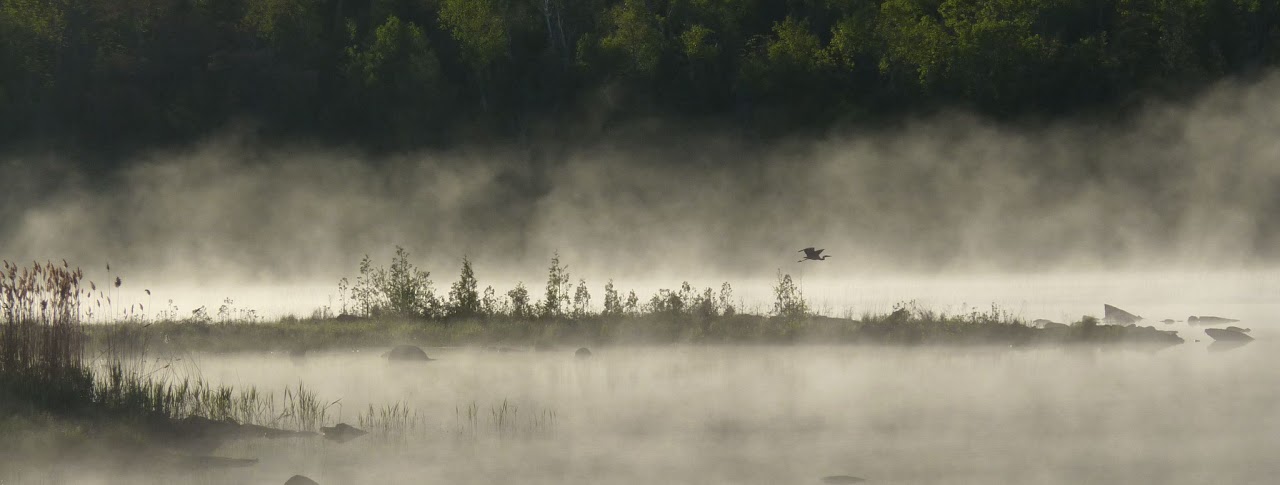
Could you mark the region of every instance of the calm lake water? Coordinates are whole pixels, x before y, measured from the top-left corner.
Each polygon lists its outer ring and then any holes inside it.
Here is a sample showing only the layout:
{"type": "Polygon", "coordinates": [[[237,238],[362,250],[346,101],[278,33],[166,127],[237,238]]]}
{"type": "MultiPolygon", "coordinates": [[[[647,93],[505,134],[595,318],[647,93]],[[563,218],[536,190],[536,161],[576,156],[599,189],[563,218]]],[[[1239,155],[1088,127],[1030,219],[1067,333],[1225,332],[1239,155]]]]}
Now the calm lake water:
{"type": "Polygon", "coordinates": [[[860,347],[597,348],[590,360],[575,360],[571,349],[555,352],[501,353],[472,349],[427,349],[437,361],[411,365],[386,363],[372,350],[316,355],[297,363],[284,356],[196,356],[205,379],[277,390],[302,381],[326,399],[343,401],[330,409],[331,419],[351,422],[367,406],[403,402],[418,413],[418,429],[401,439],[385,440],[370,435],[344,444],[319,441],[256,441],[223,446],[220,455],[257,457],[263,461],[254,468],[196,474],[203,483],[278,483],[298,472],[324,483],[747,484],[818,483],[826,475],[854,475],[879,483],[1197,483],[1273,483],[1280,469],[1274,453],[1280,446],[1277,346],[1265,340],[1227,351],[1211,351],[1206,340],[1153,352],[1121,349],[899,349],[860,347]],[[493,411],[504,402],[519,409],[510,416],[520,430],[504,435],[494,432],[493,411]],[[459,411],[474,403],[480,414],[478,429],[469,429],[459,411]],[[536,433],[534,420],[555,413],[536,433]]]}
{"type": "MultiPolygon", "coordinates": [[[[1141,324],[1179,331],[1187,343],[1159,350],[1112,348],[897,348],[853,346],[699,347],[598,347],[590,360],[574,359],[573,348],[542,352],[498,352],[475,348],[425,348],[435,362],[391,365],[378,355],[387,349],[352,349],[312,354],[299,361],[282,354],[187,355],[173,367],[183,375],[277,393],[300,382],[330,403],[329,420],[352,423],[371,406],[401,404],[416,413],[416,428],[394,440],[372,435],[342,444],[322,440],[241,442],[225,445],[216,455],[260,458],[256,467],[195,473],[181,478],[192,483],[283,483],[291,474],[304,474],[323,484],[418,483],[487,484],[816,484],[827,475],[851,475],[886,484],[1134,484],[1274,483],[1280,472],[1280,385],[1280,330],[1274,277],[1199,279],[1185,275],[1175,278],[1059,282],[1002,280],[986,286],[930,282],[860,291],[863,306],[888,305],[893,295],[923,294],[923,306],[955,311],[965,301],[980,309],[995,300],[1027,317],[1065,321],[1086,313],[1102,316],[1102,303],[1113,303],[1149,319],[1141,324]],[[1199,325],[1158,323],[1161,318],[1184,320],[1190,315],[1238,317],[1258,341],[1231,350],[1216,350],[1199,325]],[[505,401],[508,410],[503,434],[494,418],[505,401]],[[474,405],[476,420],[465,417],[474,405]]],[[[56,483],[132,483],[153,477],[124,470],[76,472],[72,466],[56,475],[38,475],[35,480],[56,483]]]]}

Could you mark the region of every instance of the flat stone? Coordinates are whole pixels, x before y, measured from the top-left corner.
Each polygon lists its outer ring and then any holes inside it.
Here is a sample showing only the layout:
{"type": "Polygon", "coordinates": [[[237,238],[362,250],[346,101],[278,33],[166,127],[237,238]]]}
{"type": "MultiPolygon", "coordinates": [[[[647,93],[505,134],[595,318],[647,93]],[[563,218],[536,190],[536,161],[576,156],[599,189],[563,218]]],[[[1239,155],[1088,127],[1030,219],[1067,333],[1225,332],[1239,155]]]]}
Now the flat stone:
{"type": "Polygon", "coordinates": [[[1252,337],[1242,332],[1232,330],[1212,328],[1205,329],[1205,333],[1217,341],[1249,341],[1254,340],[1252,337]]]}

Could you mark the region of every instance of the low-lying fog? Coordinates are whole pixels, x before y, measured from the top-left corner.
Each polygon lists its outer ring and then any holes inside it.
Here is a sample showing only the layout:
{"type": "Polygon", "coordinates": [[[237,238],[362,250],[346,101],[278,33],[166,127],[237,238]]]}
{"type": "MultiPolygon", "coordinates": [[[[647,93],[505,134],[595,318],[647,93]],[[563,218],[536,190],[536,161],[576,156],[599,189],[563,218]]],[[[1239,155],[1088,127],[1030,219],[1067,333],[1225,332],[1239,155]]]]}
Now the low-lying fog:
{"type": "MultiPolygon", "coordinates": [[[[341,444],[320,440],[261,440],[225,445],[216,454],[262,460],[252,468],[199,472],[181,477],[188,483],[280,483],[293,474],[304,474],[324,484],[415,483],[492,484],[817,484],[824,475],[853,475],[874,483],[921,484],[1061,483],[1134,484],[1272,483],[1280,467],[1274,456],[1280,437],[1277,347],[1264,339],[1228,352],[1211,352],[1202,344],[1189,344],[1157,351],[1082,348],[1013,350],[990,349],[838,347],[710,347],[598,348],[590,359],[576,360],[572,350],[497,353],[478,349],[426,349],[437,361],[394,365],[378,358],[379,349],[318,354],[296,361],[284,355],[197,355],[202,376],[221,382],[281,389],[304,382],[326,399],[342,398],[329,412],[350,423],[369,405],[403,403],[418,412],[420,427],[401,439],[384,440],[372,435],[341,444]],[[494,431],[493,412],[504,402],[517,407],[505,436],[494,431]],[[475,403],[480,425],[467,427],[466,408],[475,403]]],[[[74,464],[30,477],[55,483],[132,483],[156,478],[126,470],[77,473],[74,464]]]]}

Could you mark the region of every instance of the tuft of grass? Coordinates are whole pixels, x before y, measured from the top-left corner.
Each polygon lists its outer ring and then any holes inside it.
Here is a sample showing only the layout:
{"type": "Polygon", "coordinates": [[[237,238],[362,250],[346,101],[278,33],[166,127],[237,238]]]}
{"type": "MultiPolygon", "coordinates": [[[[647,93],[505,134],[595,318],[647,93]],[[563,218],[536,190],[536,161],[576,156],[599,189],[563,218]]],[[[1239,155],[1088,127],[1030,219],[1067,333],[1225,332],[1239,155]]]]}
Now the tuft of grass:
{"type": "Polygon", "coordinates": [[[366,411],[357,417],[358,427],[384,439],[403,440],[421,429],[422,418],[416,411],[412,410],[406,405],[400,402],[379,407],[370,405],[366,411]]]}
{"type": "Polygon", "coordinates": [[[455,408],[455,435],[475,439],[487,431],[500,438],[527,437],[544,436],[552,431],[556,425],[557,413],[552,409],[543,409],[521,415],[519,406],[505,399],[499,404],[491,406],[488,413],[483,413],[476,402],[455,408]]]}
{"type": "Polygon", "coordinates": [[[149,369],[147,355],[154,331],[151,324],[140,324],[130,319],[123,323],[96,327],[92,333],[85,332],[82,300],[94,296],[80,287],[83,273],[64,262],[24,267],[4,260],[0,277],[0,374],[0,406],[32,415],[46,413],[70,417],[104,418],[124,422],[142,422],[194,416],[311,431],[327,423],[327,405],[300,383],[296,389],[286,388],[281,400],[252,387],[239,391],[227,386],[215,386],[198,379],[168,379],[157,372],[170,369],[172,363],[149,369]],[[98,351],[91,359],[85,350],[92,334],[98,351]]]}

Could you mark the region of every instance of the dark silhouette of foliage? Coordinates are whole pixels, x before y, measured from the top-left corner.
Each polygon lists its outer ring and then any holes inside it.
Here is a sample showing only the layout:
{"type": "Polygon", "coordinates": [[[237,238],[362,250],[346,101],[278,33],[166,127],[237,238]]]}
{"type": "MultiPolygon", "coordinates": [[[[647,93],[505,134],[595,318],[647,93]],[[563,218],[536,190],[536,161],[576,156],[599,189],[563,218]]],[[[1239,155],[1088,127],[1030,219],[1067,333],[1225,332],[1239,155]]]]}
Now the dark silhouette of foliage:
{"type": "Polygon", "coordinates": [[[511,316],[518,319],[528,319],[533,317],[535,313],[528,291],[522,283],[517,283],[516,287],[511,290],[507,293],[510,309],[509,311],[511,316]]]}
{"type": "Polygon", "coordinates": [[[548,122],[595,111],[602,90],[609,92],[611,120],[641,119],[655,115],[712,117],[766,136],[850,122],[862,123],[956,105],[996,117],[1072,115],[1150,95],[1181,95],[1229,75],[1251,73],[1280,62],[1280,2],[1232,0],[1104,1],[1090,0],[848,0],[817,2],[626,0],[442,0],[435,2],[356,2],[273,0],[191,2],[184,0],[11,1],[0,2],[0,141],[71,138],[93,147],[141,148],[153,143],[196,139],[240,119],[255,120],[265,135],[325,139],[387,149],[456,143],[460,136],[517,137],[548,122]]]}
{"type": "MultiPolygon", "coordinates": [[[[452,285],[449,296],[448,313],[450,317],[473,317],[481,314],[482,302],[477,291],[478,283],[472,269],[470,261],[464,256],[458,281],[452,285]]],[[[486,298],[490,298],[491,289],[486,289],[486,298]]]]}
{"type": "Polygon", "coordinates": [[[570,291],[572,286],[566,266],[561,265],[558,252],[552,258],[547,280],[545,298],[542,303],[542,314],[546,317],[558,317],[563,315],[571,300],[570,291]]]}

